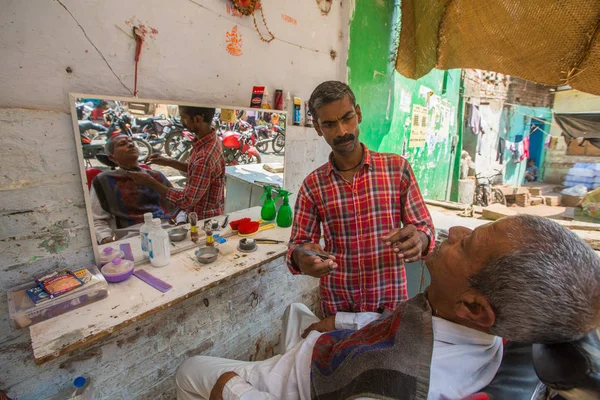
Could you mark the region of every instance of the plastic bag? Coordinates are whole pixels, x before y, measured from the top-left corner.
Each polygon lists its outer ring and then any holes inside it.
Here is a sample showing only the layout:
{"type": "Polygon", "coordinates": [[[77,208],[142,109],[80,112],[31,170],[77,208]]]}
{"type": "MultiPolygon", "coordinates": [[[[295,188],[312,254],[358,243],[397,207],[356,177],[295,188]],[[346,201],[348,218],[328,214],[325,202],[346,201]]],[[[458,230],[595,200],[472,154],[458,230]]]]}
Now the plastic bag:
{"type": "Polygon", "coordinates": [[[560,194],[579,197],[584,196],[588,193],[588,188],[584,185],[579,184],[570,188],[562,190],[560,194]]]}

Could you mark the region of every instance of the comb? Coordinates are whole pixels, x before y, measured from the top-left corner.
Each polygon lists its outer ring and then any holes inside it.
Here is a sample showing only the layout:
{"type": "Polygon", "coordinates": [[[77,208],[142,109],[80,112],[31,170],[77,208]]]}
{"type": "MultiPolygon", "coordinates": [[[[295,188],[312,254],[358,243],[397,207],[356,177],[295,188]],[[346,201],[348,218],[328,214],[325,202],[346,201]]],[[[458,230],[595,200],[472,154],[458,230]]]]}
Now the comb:
{"type": "Polygon", "coordinates": [[[134,277],[135,276],[149,285],[164,293],[171,289],[172,287],[171,285],[154,276],[142,268],[141,270],[137,270],[133,272],[134,277]]]}
{"type": "Polygon", "coordinates": [[[297,250],[307,255],[311,256],[315,256],[320,258],[324,261],[328,260],[329,259],[329,255],[321,253],[316,252],[312,250],[304,248],[304,247],[298,245],[294,247],[294,251],[297,250]]]}
{"type": "Polygon", "coordinates": [[[124,254],[124,258],[130,261],[135,261],[132,252],[131,245],[128,243],[123,243],[125,244],[120,244],[120,249],[124,254]]]}

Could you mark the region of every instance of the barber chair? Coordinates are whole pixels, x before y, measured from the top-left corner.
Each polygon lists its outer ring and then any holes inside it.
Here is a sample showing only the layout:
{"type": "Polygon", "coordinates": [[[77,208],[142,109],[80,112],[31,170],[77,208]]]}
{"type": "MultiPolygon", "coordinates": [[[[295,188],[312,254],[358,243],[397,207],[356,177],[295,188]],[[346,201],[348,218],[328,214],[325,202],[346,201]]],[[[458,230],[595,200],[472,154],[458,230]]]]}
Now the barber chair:
{"type": "Polygon", "coordinates": [[[503,359],[497,374],[490,384],[479,393],[472,395],[463,400],[567,400],[585,400],[600,399],[600,329],[590,333],[582,339],[572,342],[547,345],[538,344],[526,345],[509,342],[505,344],[503,359]]]}

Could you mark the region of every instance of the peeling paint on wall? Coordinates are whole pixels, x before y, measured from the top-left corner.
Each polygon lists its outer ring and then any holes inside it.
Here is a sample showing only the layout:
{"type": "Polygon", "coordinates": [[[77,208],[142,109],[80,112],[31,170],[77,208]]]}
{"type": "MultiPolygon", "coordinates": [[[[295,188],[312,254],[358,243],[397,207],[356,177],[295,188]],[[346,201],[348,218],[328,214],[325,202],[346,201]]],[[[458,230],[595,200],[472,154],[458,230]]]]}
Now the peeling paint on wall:
{"type": "Polygon", "coordinates": [[[50,237],[41,242],[38,247],[44,249],[48,252],[54,254],[61,252],[68,248],[69,240],[69,234],[67,230],[63,227],[64,223],[62,220],[49,227],[48,230],[50,237]]]}

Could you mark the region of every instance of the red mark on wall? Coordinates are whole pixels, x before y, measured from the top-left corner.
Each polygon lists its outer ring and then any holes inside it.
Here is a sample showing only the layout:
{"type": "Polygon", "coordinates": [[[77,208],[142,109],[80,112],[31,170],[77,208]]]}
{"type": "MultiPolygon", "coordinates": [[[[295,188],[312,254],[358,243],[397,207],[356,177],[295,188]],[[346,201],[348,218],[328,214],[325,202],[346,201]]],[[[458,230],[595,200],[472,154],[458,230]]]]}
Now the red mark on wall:
{"type": "Polygon", "coordinates": [[[134,17],[132,17],[124,22],[126,25],[132,28],[135,26],[138,27],[140,33],[142,37],[146,38],[154,39],[158,33],[157,29],[147,24],[142,22],[134,17]]]}
{"type": "Polygon", "coordinates": [[[294,25],[297,25],[297,20],[287,15],[283,14],[281,14],[282,19],[287,22],[294,25]]]}
{"type": "Polygon", "coordinates": [[[231,31],[226,33],[226,42],[227,44],[226,49],[229,54],[233,56],[242,56],[242,36],[238,31],[238,27],[236,24],[231,31]]]}

